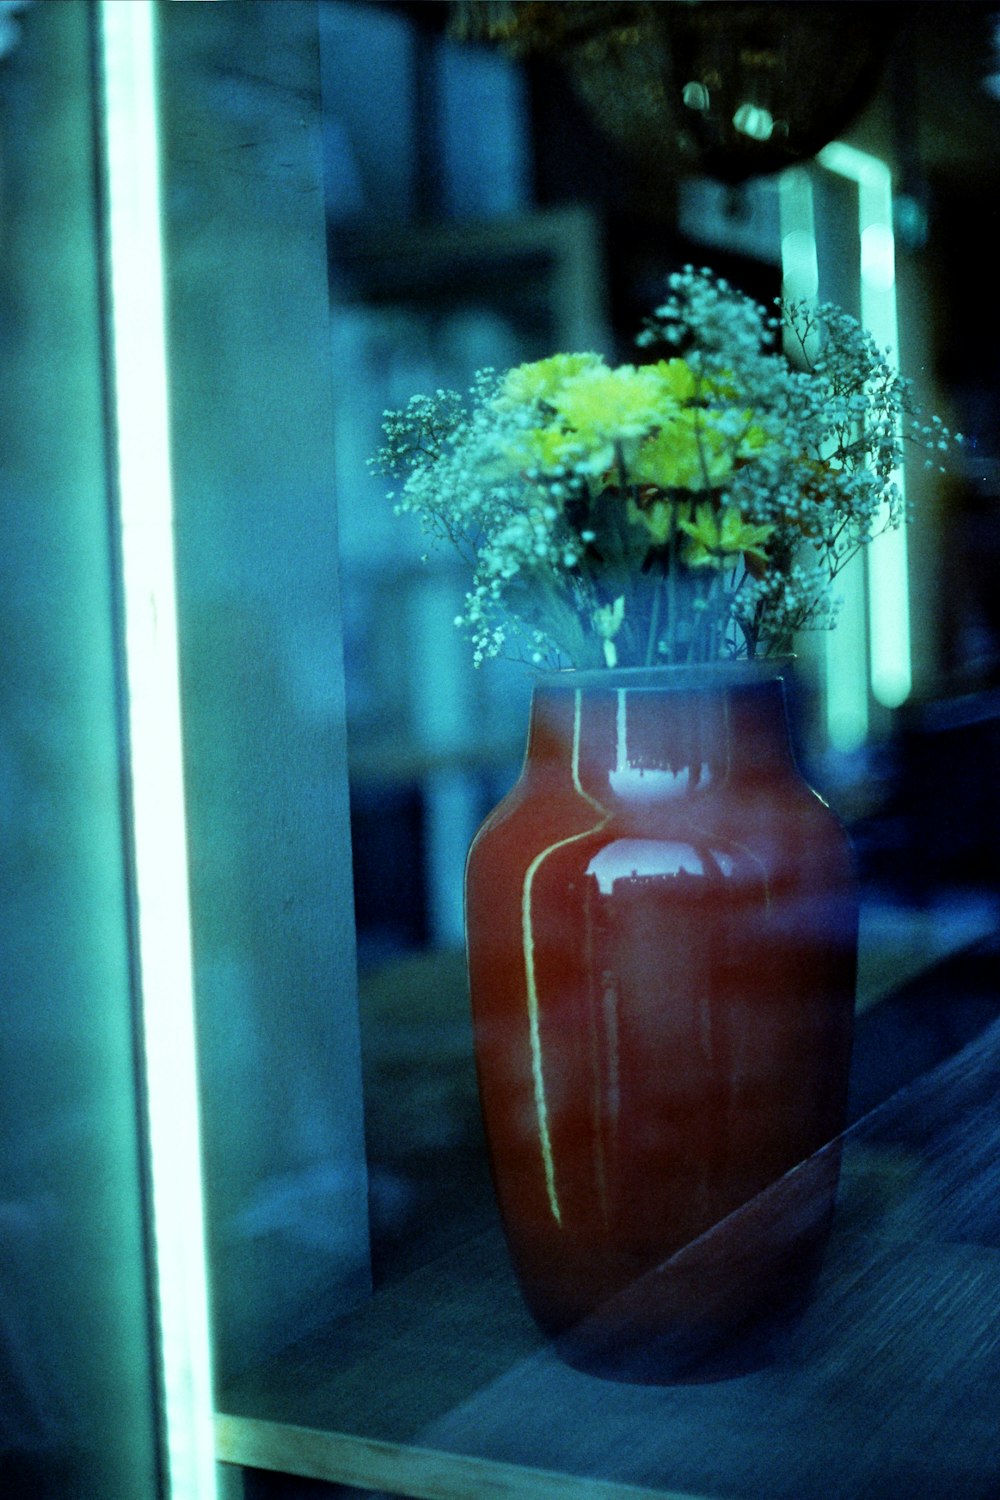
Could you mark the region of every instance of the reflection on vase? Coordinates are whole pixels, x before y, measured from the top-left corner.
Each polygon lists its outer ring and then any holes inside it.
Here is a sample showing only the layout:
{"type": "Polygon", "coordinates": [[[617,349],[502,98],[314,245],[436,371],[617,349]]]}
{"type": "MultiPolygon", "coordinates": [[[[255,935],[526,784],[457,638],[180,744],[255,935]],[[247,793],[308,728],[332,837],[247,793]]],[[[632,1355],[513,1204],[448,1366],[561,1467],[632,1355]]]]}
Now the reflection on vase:
{"type": "Polygon", "coordinates": [[[517,786],[482,827],[470,855],[466,884],[469,960],[480,1090],[498,1198],[515,1268],[536,1321],[574,1359],[630,1378],[664,1378],[746,1321],[788,1303],[810,1282],[827,1229],[838,1178],[835,1151],[799,1173],[796,1193],[761,1199],[755,1214],[736,1212],[822,1148],[842,1128],[849,1060],[856,943],[856,902],[851,856],[838,820],[800,778],[790,752],[780,676],[745,665],[695,675],[686,669],[597,674],[561,673],[535,690],[525,769],[517,786]]]}

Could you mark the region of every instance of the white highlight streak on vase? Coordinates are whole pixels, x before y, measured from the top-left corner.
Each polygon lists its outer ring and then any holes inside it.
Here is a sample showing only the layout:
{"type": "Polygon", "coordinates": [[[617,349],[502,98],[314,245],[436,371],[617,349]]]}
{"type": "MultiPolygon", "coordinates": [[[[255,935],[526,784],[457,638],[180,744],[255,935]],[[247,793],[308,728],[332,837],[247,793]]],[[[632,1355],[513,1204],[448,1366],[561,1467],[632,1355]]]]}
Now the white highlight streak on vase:
{"type": "Polygon", "coordinates": [[[603,815],[595,827],[557,841],[540,852],[529,865],[525,878],[522,897],[522,930],[534,1097],[547,1194],[552,1214],[558,1224],[562,1222],[549,1127],[539,1017],[531,907],[531,894],[535,877],[543,862],[553,853],[598,831],[610,816],[593,797],[584,791],[579,778],[579,758],[581,719],[581,693],[577,689],[574,694],[574,712],[571,768],[574,789],[603,815]]]}

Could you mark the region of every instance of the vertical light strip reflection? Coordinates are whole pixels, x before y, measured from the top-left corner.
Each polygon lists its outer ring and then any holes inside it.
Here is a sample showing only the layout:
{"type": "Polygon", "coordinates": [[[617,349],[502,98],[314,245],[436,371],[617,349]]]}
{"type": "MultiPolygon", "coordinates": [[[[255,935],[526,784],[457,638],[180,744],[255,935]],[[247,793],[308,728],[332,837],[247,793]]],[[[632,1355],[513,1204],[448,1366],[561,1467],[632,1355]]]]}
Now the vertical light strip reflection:
{"type": "Polygon", "coordinates": [[[779,182],[779,203],[783,288],[783,295],[786,300],[815,301],[819,288],[818,259],[814,215],[812,184],[808,172],[803,168],[791,168],[780,175],[779,182]]]}
{"type": "Polygon", "coordinates": [[[164,1386],[169,1500],[214,1500],[217,1490],[212,1424],[213,1412],[189,916],[173,542],[156,101],[154,5],[151,0],[102,0],[99,10],[111,309],[112,397],[116,425],[139,969],[144,1039],[158,1307],[164,1386]]]}
{"type": "MultiPolygon", "coordinates": [[[[898,323],[892,207],[892,178],[888,164],[876,157],[836,141],[819,152],[818,160],[824,168],[857,182],[859,198],[860,273],[860,317],[881,350],[887,351],[891,365],[898,366],[898,323]]],[[[875,699],[889,708],[898,706],[910,696],[912,684],[908,554],[906,528],[900,527],[877,538],[867,550],[871,688],[875,699]]],[[[901,468],[894,477],[905,500],[905,476],[901,468]]]]}
{"type": "MultiPolygon", "coordinates": [[[[842,601],[837,629],[823,634],[821,648],[823,697],[822,710],[826,738],[834,749],[850,752],[863,744],[868,734],[869,718],[864,561],[858,556],[839,575],[835,588],[842,601]]],[[[808,170],[793,167],[779,178],[779,198],[784,298],[791,300],[817,301],[820,282],[812,182],[808,170]]]]}

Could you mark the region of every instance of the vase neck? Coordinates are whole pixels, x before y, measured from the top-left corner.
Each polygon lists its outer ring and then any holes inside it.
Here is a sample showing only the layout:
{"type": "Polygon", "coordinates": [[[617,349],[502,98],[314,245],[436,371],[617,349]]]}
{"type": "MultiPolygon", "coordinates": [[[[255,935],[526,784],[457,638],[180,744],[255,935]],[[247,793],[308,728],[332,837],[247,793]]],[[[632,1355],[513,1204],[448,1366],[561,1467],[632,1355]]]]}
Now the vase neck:
{"type": "Polygon", "coordinates": [[[537,685],[533,697],[527,759],[528,769],[568,776],[579,791],[596,798],[612,797],[628,801],[672,798],[704,792],[710,787],[796,773],[788,729],[783,683],[777,675],[770,679],[699,686],[649,683],[619,686],[610,676],[607,685],[575,687],[571,682],[544,682],[537,685]]]}

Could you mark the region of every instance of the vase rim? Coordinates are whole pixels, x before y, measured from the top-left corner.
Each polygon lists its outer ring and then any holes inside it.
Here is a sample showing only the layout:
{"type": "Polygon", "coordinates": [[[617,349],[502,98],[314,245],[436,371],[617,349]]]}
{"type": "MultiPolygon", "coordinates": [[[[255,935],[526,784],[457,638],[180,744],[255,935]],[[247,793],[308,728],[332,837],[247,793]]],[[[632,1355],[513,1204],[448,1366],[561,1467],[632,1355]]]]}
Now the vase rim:
{"type": "Polygon", "coordinates": [[[537,672],[535,682],[537,687],[574,690],[590,690],[594,689],[652,691],[707,691],[730,686],[747,686],[783,679],[789,675],[795,660],[793,655],[760,659],[712,662],[699,664],[667,664],[651,667],[579,669],[571,668],[537,672]]]}

